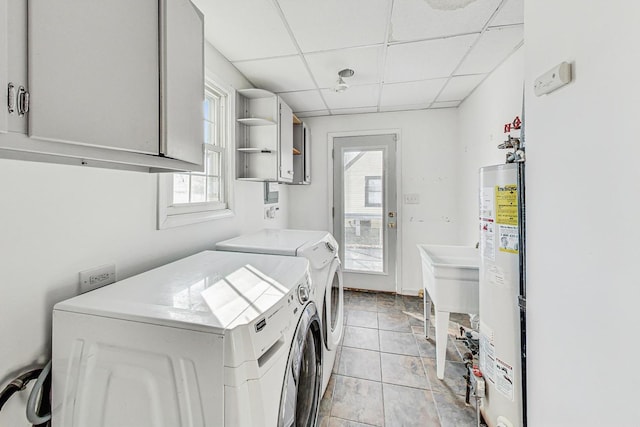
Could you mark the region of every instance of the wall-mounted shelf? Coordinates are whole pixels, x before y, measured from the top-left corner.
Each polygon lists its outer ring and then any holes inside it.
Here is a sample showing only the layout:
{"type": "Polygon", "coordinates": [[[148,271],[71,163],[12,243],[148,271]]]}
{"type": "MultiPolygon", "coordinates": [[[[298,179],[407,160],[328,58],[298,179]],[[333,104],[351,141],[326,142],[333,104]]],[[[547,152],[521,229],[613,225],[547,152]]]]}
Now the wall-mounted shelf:
{"type": "Polygon", "coordinates": [[[275,94],[266,90],[257,88],[251,88],[247,89],[242,89],[238,91],[244,98],[249,99],[273,98],[276,96],[275,94]]]}
{"type": "Polygon", "coordinates": [[[292,110],[275,94],[265,90],[252,88],[237,91],[236,113],[237,119],[236,134],[237,160],[236,167],[237,179],[250,181],[291,182],[293,175],[293,137],[292,110]]]}
{"type": "Polygon", "coordinates": [[[252,118],[241,118],[237,119],[237,122],[244,125],[251,126],[266,126],[277,125],[277,122],[276,122],[272,120],[260,118],[256,118],[250,117],[252,118]]]}

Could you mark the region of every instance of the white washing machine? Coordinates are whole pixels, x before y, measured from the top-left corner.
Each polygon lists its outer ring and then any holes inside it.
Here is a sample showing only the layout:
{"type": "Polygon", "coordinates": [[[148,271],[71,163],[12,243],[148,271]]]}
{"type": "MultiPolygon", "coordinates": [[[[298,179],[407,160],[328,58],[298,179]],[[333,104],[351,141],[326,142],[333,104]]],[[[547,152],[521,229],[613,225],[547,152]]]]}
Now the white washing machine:
{"type": "Polygon", "coordinates": [[[343,321],[344,311],[342,273],[340,260],[338,256],[338,244],[331,234],[325,231],[320,231],[277,229],[266,229],[258,232],[237,237],[216,244],[216,250],[281,255],[308,258],[310,265],[312,288],[311,299],[316,303],[321,319],[323,334],[323,379],[322,394],[326,389],[336,357],[336,351],[342,340],[344,326],[343,321]]]}
{"type": "Polygon", "coordinates": [[[290,257],[206,251],[57,304],[53,314],[53,424],[57,427],[162,427],[263,426],[268,427],[315,426],[321,391],[322,363],[322,341],[320,320],[316,306],[309,298],[309,270],[307,260],[290,257]]]}

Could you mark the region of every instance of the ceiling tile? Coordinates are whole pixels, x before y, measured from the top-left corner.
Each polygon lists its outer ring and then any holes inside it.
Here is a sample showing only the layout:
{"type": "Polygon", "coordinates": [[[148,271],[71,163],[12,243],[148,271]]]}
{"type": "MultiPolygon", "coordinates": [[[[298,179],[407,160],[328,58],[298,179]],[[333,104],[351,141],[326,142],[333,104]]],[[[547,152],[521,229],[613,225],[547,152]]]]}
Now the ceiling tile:
{"type": "Polygon", "coordinates": [[[292,92],[280,93],[279,94],[288,106],[292,108],[294,112],[310,111],[326,109],[326,106],[317,90],[311,90],[309,91],[292,92]]]}
{"type": "Polygon", "coordinates": [[[442,92],[438,97],[438,102],[447,101],[460,101],[465,99],[470,93],[486,76],[485,74],[480,74],[478,75],[454,76],[447,84],[442,92]]]}
{"type": "Polygon", "coordinates": [[[474,74],[489,73],[505,59],[523,40],[523,25],[494,28],[485,31],[478,42],[455,74],[474,74]]]}
{"type": "Polygon", "coordinates": [[[331,112],[332,115],[338,115],[355,114],[372,113],[376,113],[377,111],[377,107],[360,107],[362,108],[358,108],[336,109],[332,109],[331,112]]]}
{"type": "Polygon", "coordinates": [[[418,104],[429,104],[435,99],[439,92],[447,81],[447,78],[439,79],[404,83],[384,84],[382,91],[381,106],[392,106],[418,104]]]}
{"type": "Polygon", "coordinates": [[[236,62],[232,64],[251,81],[256,87],[274,92],[284,92],[314,89],[315,85],[312,80],[307,70],[299,56],[278,58],[250,61],[236,62]]]}
{"type": "Polygon", "coordinates": [[[436,102],[432,104],[431,109],[446,108],[455,108],[459,106],[461,101],[448,101],[444,102],[436,102]]]}
{"type": "Polygon", "coordinates": [[[344,80],[350,85],[359,85],[377,83],[381,81],[382,66],[383,46],[378,47],[356,48],[331,51],[319,53],[313,53],[304,55],[318,85],[322,88],[333,88],[336,84],[338,77],[338,71],[345,68],[352,68],[355,72],[354,76],[344,80]]]}
{"type": "Polygon", "coordinates": [[[347,108],[370,107],[377,106],[379,90],[379,85],[365,85],[363,86],[353,86],[344,92],[339,93],[335,92],[331,89],[322,89],[322,94],[328,105],[331,110],[347,108]]]}
{"type": "Polygon", "coordinates": [[[356,46],[363,46],[384,43],[390,2],[386,0],[321,0],[277,0],[294,35],[303,52],[317,51],[356,46]]]}
{"type": "Polygon", "coordinates": [[[386,83],[447,77],[451,74],[478,37],[478,34],[474,34],[443,39],[392,45],[388,48],[384,80],[386,83]]]}
{"type": "Polygon", "coordinates": [[[464,8],[452,10],[438,10],[433,8],[424,0],[399,0],[394,3],[392,17],[392,27],[390,40],[397,41],[413,40],[442,37],[476,32],[480,32],[500,4],[500,0],[476,0],[464,8]]]}
{"type": "Polygon", "coordinates": [[[498,26],[518,24],[524,24],[524,0],[508,0],[507,2],[490,23],[490,27],[498,26]]]}
{"type": "Polygon", "coordinates": [[[205,14],[205,38],[230,61],[288,55],[297,53],[297,50],[279,14],[271,1],[267,0],[249,0],[237,1],[215,0],[194,0],[195,5],[205,14]]]}
{"type": "Polygon", "coordinates": [[[328,110],[317,110],[319,111],[315,111],[301,112],[297,113],[298,118],[316,117],[321,116],[329,116],[330,114],[328,110]]]}

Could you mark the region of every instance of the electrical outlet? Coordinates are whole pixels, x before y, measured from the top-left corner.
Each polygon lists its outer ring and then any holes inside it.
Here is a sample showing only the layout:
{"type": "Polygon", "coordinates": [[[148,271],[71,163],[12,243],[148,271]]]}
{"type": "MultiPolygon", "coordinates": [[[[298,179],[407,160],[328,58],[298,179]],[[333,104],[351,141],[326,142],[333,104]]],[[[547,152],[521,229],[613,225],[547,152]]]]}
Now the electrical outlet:
{"type": "Polygon", "coordinates": [[[116,282],[116,269],[115,264],[108,264],[110,265],[105,265],[91,269],[82,271],[79,273],[80,287],[80,293],[82,294],[101,287],[116,282]]]}
{"type": "Polygon", "coordinates": [[[279,209],[278,205],[272,205],[268,206],[265,206],[265,214],[264,218],[267,219],[275,219],[276,217],[276,213],[279,209]]]}
{"type": "Polygon", "coordinates": [[[412,193],[410,194],[404,194],[404,204],[419,204],[420,202],[420,195],[417,193],[412,193]]]}

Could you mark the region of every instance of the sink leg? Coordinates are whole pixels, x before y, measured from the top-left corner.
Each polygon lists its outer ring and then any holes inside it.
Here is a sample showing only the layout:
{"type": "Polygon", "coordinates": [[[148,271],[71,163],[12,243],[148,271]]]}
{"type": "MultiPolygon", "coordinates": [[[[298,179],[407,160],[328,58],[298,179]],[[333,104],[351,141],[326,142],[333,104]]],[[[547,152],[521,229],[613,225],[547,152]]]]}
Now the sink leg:
{"type": "Polygon", "coordinates": [[[444,378],[444,372],[446,357],[447,342],[449,319],[450,312],[438,311],[436,307],[435,319],[436,349],[436,356],[437,378],[441,380],[444,378]]]}
{"type": "Polygon", "coordinates": [[[431,299],[428,294],[426,288],[424,288],[423,296],[424,318],[424,334],[425,338],[429,338],[430,323],[431,303],[431,299]]]}

